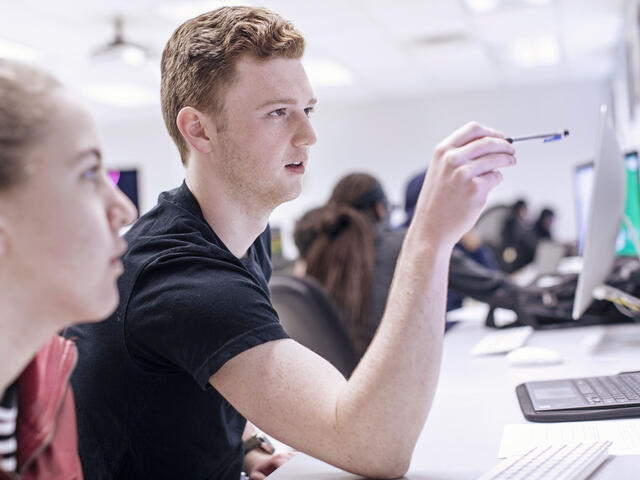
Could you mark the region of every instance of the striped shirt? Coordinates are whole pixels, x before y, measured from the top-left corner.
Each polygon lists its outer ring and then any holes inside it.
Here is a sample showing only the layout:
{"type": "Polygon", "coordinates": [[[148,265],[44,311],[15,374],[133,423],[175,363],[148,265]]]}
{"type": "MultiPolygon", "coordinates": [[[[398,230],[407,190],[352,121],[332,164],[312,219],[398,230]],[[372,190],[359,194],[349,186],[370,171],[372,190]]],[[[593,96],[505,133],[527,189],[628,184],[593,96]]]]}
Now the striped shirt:
{"type": "Polygon", "coordinates": [[[16,456],[17,452],[16,429],[16,422],[18,410],[17,405],[17,390],[15,382],[5,391],[0,400],[0,470],[7,472],[15,472],[17,467],[17,461],[16,456]]]}

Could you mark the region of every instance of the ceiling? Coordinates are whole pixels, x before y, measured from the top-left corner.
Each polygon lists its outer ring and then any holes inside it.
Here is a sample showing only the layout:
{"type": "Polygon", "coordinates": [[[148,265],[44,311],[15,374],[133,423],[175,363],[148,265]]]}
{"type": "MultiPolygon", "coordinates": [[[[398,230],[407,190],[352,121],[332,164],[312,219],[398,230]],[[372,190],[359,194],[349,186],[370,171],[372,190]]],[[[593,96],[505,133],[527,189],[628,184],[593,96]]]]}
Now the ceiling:
{"type": "MultiPolygon", "coordinates": [[[[450,92],[508,88],[523,85],[580,82],[607,78],[611,74],[622,37],[624,0],[296,0],[266,0],[239,3],[265,6],[291,20],[306,37],[308,70],[319,97],[324,101],[374,101],[399,97],[435,95],[450,92]],[[340,85],[328,86],[318,72],[328,64],[341,67],[340,85]],[[469,7],[471,3],[487,7],[494,3],[496,8],[478,12],[469,7]],[[517,54],[512,51],[517,45],[522,48],[517,54]],[[538,58],[538,50],[545,54],[538,58]]],[[[89,93],[96,83],[123,82],[141,88],[133,97],[139,99],[138,108],[157,108],[159,85],[159,58],[165,43],[175,28],[190,16],[230,2],[164,0],[95,0],[86,2],[29,0],[18,2],[0,1],[0,40],[15,42],[44,67],[54,71],[64,82],[89,93]],[[118,13],[124,17],[125,38],[149,48],[152,54],[145,65],[134,67],[119,60],[96,60],[90,54],[113,38],[114,32],[113,19],[118,13]]]]}

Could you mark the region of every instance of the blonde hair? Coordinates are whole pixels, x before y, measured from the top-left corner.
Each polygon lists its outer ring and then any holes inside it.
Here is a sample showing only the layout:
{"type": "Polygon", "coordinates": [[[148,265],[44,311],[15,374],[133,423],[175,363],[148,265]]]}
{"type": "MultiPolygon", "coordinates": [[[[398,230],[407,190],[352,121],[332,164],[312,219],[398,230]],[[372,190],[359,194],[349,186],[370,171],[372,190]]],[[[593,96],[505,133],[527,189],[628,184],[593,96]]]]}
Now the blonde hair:
{"type": "Polygon", "coordinates": [[[291,23],[267,9],[236,6],[220,8],[189,20],[183,24],[173,33],[163,52],[161,64],[161,101],[163,117],[170,135],[176,144],[185,165],[189,155],[189,149],[176,124],[177,115],[183,107],[190,106],[202,111],[216,115],[222,113],[224,91],[234,79],[236,63],[241,56],[250,55],[258,59],[267,59],[271,57],[301,58],[304,51],[304,39],[291,23]]]}
{"type": "Polygon", "coordinates": [[[41,70],[12,60],[0,59],[0,191],[6,190],[23,182],[27,177],[24,159],[25,152],[42,137],[44,128],[49,124],[54,103],[52,92],[62,87],[59,81],[49,74],[41,70]]]}

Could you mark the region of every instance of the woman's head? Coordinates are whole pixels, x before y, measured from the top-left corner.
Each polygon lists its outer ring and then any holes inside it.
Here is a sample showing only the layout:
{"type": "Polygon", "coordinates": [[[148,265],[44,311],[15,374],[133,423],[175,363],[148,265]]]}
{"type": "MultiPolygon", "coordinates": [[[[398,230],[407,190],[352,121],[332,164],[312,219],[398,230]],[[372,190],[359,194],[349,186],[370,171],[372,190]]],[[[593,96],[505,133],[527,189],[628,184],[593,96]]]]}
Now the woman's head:
{"type": "Polygon", "coordinates": [[[388,213],[388,200],[380,182],[374,177],[366,173],[352,173],[342,178],[335,186],[329,199],[328,203],[337,205],[348,206],[357,210],[365,214],[371,221],[376,222],[385,219],[388,213]]]}
{"type": "Polygon", "coordinates": [[[362,213],[350,207],[330,204],[311,210],[295,223],[294,240],[306,265],[306,274],[316,278],[326,289],[345,315],[352,338],[358,351],[362,352],[367,345],[361,341],[362,333],[371,322],[370,313],[370,294],[374,263],[374,235],[371,223],[362,213]]]}
{"type": "Polygon", "coordinates": [[[51,76],[41,71],[12,61],[0,60],[0,283],[6,293],[11,286],[23,297],[47,312],[52,321],[63,320],[67,323],[99,319],[108,315],[117,305],[116,279],[123,271],[119,258],[125,245],[118,235],[119,228],[135,218],[135,208],[119,190],[112,187],[102,164],[100,145],[94,122],[86,110],[51,76]]]}

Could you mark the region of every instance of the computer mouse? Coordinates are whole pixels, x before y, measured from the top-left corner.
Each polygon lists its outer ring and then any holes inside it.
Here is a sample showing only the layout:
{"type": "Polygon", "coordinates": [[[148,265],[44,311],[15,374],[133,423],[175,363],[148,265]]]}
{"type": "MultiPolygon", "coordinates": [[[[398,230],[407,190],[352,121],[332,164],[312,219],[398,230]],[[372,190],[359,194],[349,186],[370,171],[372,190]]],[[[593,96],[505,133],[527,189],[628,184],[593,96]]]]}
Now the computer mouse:
{"type": "Polygon", "coordinates": [[[509,365],[521,367],[534,366],[555,365],[563,362],[563,358],[557,351],[542,347],[528,346],[523,346],[508,353],[505,357],[509,365]]]}

